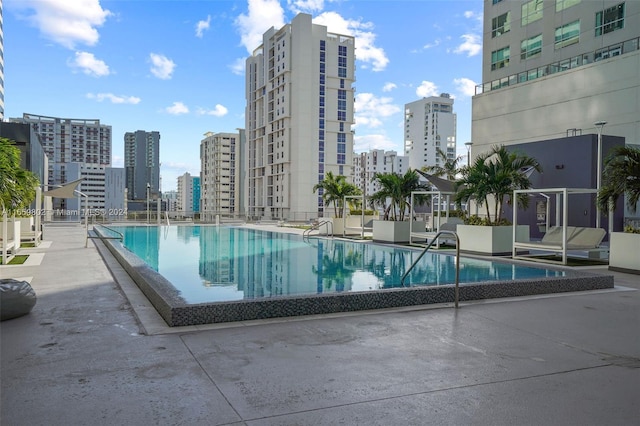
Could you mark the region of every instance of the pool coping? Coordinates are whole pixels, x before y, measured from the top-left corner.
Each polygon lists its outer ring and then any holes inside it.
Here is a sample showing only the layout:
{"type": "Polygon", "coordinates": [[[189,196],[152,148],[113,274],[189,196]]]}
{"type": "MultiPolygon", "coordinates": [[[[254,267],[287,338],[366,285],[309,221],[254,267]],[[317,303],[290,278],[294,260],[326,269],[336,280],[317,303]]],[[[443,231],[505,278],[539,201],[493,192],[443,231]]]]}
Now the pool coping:
{"type": "MultiPolygon", "coordinates": [[[[170,327],[176,327],[244,321],[363,311],[437,304],[454,302],[455,288],[453,284],[442,285],[383,289],[364,292],[356,292],[273,297],[266,299],[189,304],[180,296],[180,292],[164,277],[127,249],[118,240],[99,238],[170,327]]],[[[572,272],[572,277],[547,277],[523,280],[506,281],[490,281],[459,285],[459,302],[549,294],[615,288],[613,275],[603,275],[548,265],[546,269],[572,272]]],[[[501,262],[541,267],[523,262],[499,259],[501,262]]],[[[107,237],[97,229],[93,230],[100,237],[107,237]]]]}

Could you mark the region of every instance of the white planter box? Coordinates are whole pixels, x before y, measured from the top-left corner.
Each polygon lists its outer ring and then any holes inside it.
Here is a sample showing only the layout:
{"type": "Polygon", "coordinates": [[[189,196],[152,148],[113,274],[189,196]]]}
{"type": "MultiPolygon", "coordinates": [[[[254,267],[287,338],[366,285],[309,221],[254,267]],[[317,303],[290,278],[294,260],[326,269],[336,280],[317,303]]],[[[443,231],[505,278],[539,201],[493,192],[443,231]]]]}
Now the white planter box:
{"type": "MultiPolygon", "coordinates": [[[[487,255],[512,255],[513,226],[491,226],[465,225],[459,224],[457,227],[457,232],[460,242],[460,250],[464,252],[487,255]]],[[[517,225],[516,232],[516,237],[517,241],[525,242],[529,240],[529,225],[517,225]]]]}
{"type": "Polygon", "coordinates": [[[633,273],[640,274],[640,234],[617,232],[612,232],[610,241],[609,264],[609,269],[633,273]]]}
{"type": "MultiPolygon", "coordinates": [[[[390,221],[374,220],[373,225],[373,242],[394,243],[409,243],[410,229],[410,221],[390,221]]],[[[414,221],[412,225],[414,229],[425,229],[425,221],[414,221]]]]}

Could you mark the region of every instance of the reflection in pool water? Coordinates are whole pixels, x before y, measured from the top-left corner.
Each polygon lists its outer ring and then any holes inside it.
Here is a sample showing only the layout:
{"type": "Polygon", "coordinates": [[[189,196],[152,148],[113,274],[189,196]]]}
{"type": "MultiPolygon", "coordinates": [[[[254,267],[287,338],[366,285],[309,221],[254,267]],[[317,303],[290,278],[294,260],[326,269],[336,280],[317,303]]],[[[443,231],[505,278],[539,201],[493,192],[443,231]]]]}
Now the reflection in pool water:
{"type": "MultiPolygon", "coordinates": [[[[306,241],[299,235],[236,227],[194,226],[135,227],[112,227],[124,234],[124,245],[167,279],[179,290],[188,304],[328,293],[368,291],[399,287],[402,276],[421,252],[415,249],[336,239],[313,238],[306,241]]],[[[517,265],[504,262],[461,257],[460,262],[460,283],[566,276],[566,271],[517,265]]],[[[406,286],[442,285],[455,283],[455,256],[433,252],[424,256],[405,281],[406,286]]]]}

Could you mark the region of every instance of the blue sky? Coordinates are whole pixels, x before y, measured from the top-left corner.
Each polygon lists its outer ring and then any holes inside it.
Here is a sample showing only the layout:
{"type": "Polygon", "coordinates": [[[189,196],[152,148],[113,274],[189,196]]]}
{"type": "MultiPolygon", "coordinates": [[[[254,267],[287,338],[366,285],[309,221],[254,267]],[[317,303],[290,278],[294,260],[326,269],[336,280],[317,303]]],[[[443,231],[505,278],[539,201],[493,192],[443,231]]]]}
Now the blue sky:
{"type": "Polygon", "coordinates": [[[244,60],[262,42],[262,34],[271,27],[280,28],[300,12],[312,14],[315,23],[327,26],[330,32],[356,35],[356,153],[374,149],[403,151],[403,110],[406,103],[445,92],[455,97],[454,110],[457,114],[458,155],[466,155],[465,142],[471,140],[471,99],[475,84],[481,83],[482,0],[425,0],[403,1],[324,0],[4,0],[4,30],[5,118],[20,117],[25,113],[62,117],[96,119],[113,127],[113,166],[123,166],[123,133],[137,130],[160,131],[162,190],[176,189],[176,177],[186,172],[197,175],[200,169],[199,144],[205,132],[231,132],[244,127],[244,60]]]}

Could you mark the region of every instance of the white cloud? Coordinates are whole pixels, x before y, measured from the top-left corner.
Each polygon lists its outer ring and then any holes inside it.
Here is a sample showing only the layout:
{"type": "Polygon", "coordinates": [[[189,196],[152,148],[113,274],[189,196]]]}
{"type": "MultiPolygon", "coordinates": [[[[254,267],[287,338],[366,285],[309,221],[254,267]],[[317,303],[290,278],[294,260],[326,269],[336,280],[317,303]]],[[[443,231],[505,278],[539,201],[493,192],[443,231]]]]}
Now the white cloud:
{"type": "Polygon", "coordinates": [[[475,96],[475,88],[477,83],[470,79],[466,78],[457,78],[453,81],[458,91],[465,96],[475,96]]]}
{"type": "Polygon", "coordinates": [[[141,99],[137,97],[131,96],[121,96],[115,95],[111,93],[100,93],[94,94],[89,92],[86,96],[90,99],[93,99],[99,102],[104,102],[102,101],[107,100],[114,104],[136,104],[140,103],[141,99]]]}
{"type": "Polygon", "coordinates": [[[69,49],[74,49],[76,44],[95,45],[99,39],[99,34],[96,28],[102,26],[106,20],[113,13],[101,7],[99,0],[20,0],[16,5],[21,8],[31,9],[32,13],[25,18],[47,38],[69,49]]]}
{"type": "Polygon", "coordinates": [[[427,50],[431,48],[436,47],[439,45],[440,45],[441,41],[440,39],[437,39],[432,42],[433,43],[428,43],[423,46],[423,49],[427,50]]]}
{"type": "Polygon", "coordinates": [[[369,135],[356,135],[354,138],[354,152],[367,152],[373,149],[393,150],[397,151],[402,156],[402,150],[397,143],[391,140],[385,134],[371,134],[369,135]]]}
{"type": "Polygon", "coordinates": [[[210,115],[218,117],[222,117],[228,114],[228,109],[222,105],[218,104],[216,104],[213,110],[206,110],[202,108],[197,109],[197,114],[202,115],[210,115]]]}
{"type": "Polygon", "coordinates": [[[386,97],[377,97],[373,94],[369,93],[360,93],[356,95],[355,104],[355,127],[360,127],[365,126],[371,128],[376,128],[382,126],[382,119],[389,117],[402,111],[400,107],[392,103],[392,98],[386,97]]]}
{"type": "Polygon", "coordinates": [[[232,72],[234,74],[239,75],[243,75],[245,71],[246,58],[237,58],[233,63],[228,66],[232,72]]]}
{"type": "Polygon", "coordinates": [[[152,64],[151,73],[158,78],[166,80],[171,78],[176,65],[172,60],[163,55],[151,53],[149,58],[152,64]]]}
{"type": "Polygon", "coordinates": [[[325,12],[314,19],[313,23],[326,26],[329,32],[346,35],[354,36],[357,55],[357,60],[371,66],[373,71],[381,71],[385,69],[389,61],[384,49],[375,46],[376,35],[371,31],[374,27],[371,22],[363,22],[359,20],[347,20],[337,13],[333,12],[325,12]]]}
{"type": "Polygon", "coordinates": [[[110,71],[108,65],[103,61],[96,58],[93,54],[86,52],[76,52],[74,59],[69,61],[68,63],[71,67],[78,68],[85,74],[96,77],[101,77],[109,75],[110,71]]]}
{"type": "Polygon", "coordinates": [[[209,29],[210,27],[211,16],[209,15],[208,14],[206,21],[201,20],[197,22],[196,27],[196,37],[201,38],[203,37],[203,33],[204,31],[209,29]]]}
{"type": "Polygon", "coordinates": [[[397,88],[397,86],[395,83],[387,82],[383,87],[383,92],[389,92],[397,88]]]}
{"type": "Polygon", "coordinates": [[[166,112],[172,115],[180,115],[189,113],[189,109],[188,108],[184,103],[180,102],[174,102],[172,106],[165,108],[165,112],[166,112]]]}
{"type": "Polygon", "coordinates": [[[287,3],[290,10],[296,14],[301,13],[309,13],[322,11],[324,8],[324,0],[287,0],[287,3]]]}
{"type": "Polygon", "coordinates": [[[280,4],[279,0],[248,0],[248,15],[241,14],[237,17],[235,23],[240,34],[241,38],[241,43],[246,49],[249,54],[252,54],[254,49],[262,44],[262,36],[269,28],[273,27],[278,29],[285,25],[284,11],[280,4]]]}
{"type": "Polygon", "coordinates": [[[470,19],[474,19],[481,22],[483,21],[483,13],[477,13],[473,11],[465,11],[463,15],[464,15],[465,18],[470,19]]]}
{"type": "Polygon", "coordinates": [[[460,54],[466,53],[468,57],[474,56],[480,53],[482,49],[482,41],[480,37],[474,34],[464,34],[460,37],[465,41],[457,47],[453,52],[460,54]]]}
{"type": "Polygon", "coordinates": [[[420,85],[416,90],[416,95],[421,98],[426,97],[434,96],[438,96],[439,92],[438,88],[435,83],[428,81],[423,81],[420,85]]]}

